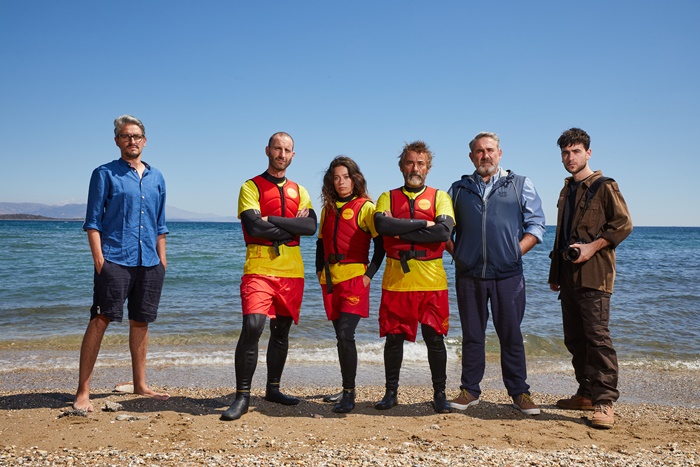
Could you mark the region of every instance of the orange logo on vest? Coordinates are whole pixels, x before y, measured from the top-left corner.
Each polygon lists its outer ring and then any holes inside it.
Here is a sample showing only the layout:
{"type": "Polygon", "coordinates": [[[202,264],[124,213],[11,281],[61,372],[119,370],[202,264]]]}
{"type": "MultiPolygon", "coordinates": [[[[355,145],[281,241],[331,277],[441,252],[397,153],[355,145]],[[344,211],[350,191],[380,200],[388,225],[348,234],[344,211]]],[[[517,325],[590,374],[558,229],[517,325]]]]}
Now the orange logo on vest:
{"type": "Polygon", "coordinates": [[[418,202],[418,207],[422,210],[429,210],[431,207],[431,203],[429,199],[427,199],[423,198],[425,199],[420,199],[418,202]]]}
{"type": "Polygon", "coordinates": [[[298,193],[294,188],[290,187],[288,188],[287,189],[287,194],[290,198],[295,199],[297,198],[298,194],[298,193]]]}
{"type": "Polygon", "coordinates": [[[343,219],[347,220],[351,219],[354,215],[354,211],[352,209],[348,208],[342,211],[342,215],[343,219]]]}

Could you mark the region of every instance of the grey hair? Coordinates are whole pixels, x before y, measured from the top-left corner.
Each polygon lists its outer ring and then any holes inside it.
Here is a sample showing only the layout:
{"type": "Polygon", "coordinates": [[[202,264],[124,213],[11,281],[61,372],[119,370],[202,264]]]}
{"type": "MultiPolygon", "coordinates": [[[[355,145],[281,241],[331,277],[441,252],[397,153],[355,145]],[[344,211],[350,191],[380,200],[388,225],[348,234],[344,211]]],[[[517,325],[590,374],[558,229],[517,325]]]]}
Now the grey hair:
{"type": "Polygon", "coordinates": [[[137,118],[127,114],[126,114],[119,117],[114,120],[114,132],[116,137],[125,125],[132,124],[137,125],[141,130],[144,137],[146,134],[145,128],[142,122],[137,118]]]}
{"type": "Polygon", "coordinates": [[[478,140],[482,138],[490,138],[494,140],[497,144],[497,147],[501,148],[500,147],[500,140],[497,134],[492,132],[480,132],[480,133],[476,135],[472,141],[469,144],[470,151],[473,151],[473,148],[477,141],[478,140]]]}

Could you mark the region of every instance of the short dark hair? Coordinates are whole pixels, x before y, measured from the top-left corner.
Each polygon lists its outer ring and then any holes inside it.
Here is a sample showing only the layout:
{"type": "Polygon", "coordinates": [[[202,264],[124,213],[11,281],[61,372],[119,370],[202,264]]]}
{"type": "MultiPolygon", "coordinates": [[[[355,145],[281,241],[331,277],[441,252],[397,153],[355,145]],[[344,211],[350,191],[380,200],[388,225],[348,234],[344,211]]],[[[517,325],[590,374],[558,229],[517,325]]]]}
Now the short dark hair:
{"type": "Polygon", "coordinates": [[[557,141],[557,145],[562,149],[577,144],[583,144],[585,150],[588,150],[590,147],[590,137],[584,130],[575,127],[568,130],[564,131],[557,141]]]}
{"type": "Polygon", "coordinates": [[[288,133],[284,132],[275,132],[269,139],[268,143],[268,147],[271,147],[274,139],[279,136],[284,137],[288,137],[291,141],[292,139],[292,149],[294,149],[294,141],[292,137],[288,133]]]}

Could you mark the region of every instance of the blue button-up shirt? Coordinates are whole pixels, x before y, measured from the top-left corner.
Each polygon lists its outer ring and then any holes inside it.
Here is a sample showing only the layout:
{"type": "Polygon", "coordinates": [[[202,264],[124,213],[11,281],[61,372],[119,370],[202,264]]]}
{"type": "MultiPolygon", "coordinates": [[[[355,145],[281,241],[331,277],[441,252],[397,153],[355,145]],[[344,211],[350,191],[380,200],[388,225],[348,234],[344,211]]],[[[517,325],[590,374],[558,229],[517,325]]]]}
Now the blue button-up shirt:
{"type": "Polygon", "coordinates": [[[161,262],[156,250],[157,236],[169,233],[165,223],[166,188],[164,178],[161,172],[145,163],[145,169],[141,178],[138,173],[128,162],[121,158],[101,166],[94,170],[90,181],[84,230],[94,229],[101,233],[102,252],[105,260],[125,266],[154,266],[161,262]]]}

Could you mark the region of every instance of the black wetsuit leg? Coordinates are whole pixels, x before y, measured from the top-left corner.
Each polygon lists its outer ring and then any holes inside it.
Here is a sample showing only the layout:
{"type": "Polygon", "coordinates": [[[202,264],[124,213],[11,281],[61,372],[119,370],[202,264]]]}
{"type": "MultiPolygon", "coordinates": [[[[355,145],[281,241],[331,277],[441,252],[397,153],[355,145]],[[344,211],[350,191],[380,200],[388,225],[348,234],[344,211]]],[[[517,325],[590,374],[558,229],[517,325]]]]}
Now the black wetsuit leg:
{"type": "Polygon", "coordinates": [[[437,332],[434,328],[423,323],[421,326],[422,333],[427,349],[429,363],[434,391],[445,391],[446,385],[446,376],[447,354],[443,336],[437,332]]]}
{"type": "Polygon", "coordinates": [[[398,390],[400,373],[403,359],[403,349],[405,337],[405,334],[401,333],[402,334],[387,334],[384,350],[384,356],[386,383],[386,389],[390,389],[395,391],[398,390]]]}
{"type": "Polygon", "coordinates": [[[259,339],[264,329],[266,319],[266,315],[258,314],[243,315],[243,323],[241,333],[236,347],[235,356],[236,398],[231,407],[221,414],[221,420],[235,420],[239,418],[248,411],[250,392],[253,376],[257,366],[259,339]]]}
{"type": "Polygon", "coordinates": [[[358,360],[355,339],[355,330],[361,318],[359,315],[341,312],[340,318],[333,320],[333,325],[336,333],[338,354],[341,370],[343,391],[337,404],[333,407],[333,412],[340,413],[347,413],[353,410],[355,406],[355,381],[356,377],[358,360]]]}
{"type": "Polygon", "coordinates": [[[421,326],[422,333],[427,349],[429,363],[434,392],[434,407],[436,412],[441,413],[447,413],[451,412],[451,407],[447,401],[445,393],[446,383],[446,376],[447,354],[443,336],[437,332],[434,328],[423,323],[421,326]]]}
{"type": "Polygon", "coordinates": [[[270,336],[266,358],[267,360],[267,383],[265,399],[272,402],[280,403],[286,405],[295,405],[299,403],[299,399],[285,395],[279,391],[281,378],[287,358],[288,350],[288,339],[291,326],[294,318],[285,316],[279,316],[270,320],[270,336]]]}
{"type": "Polygon", "coordinates": [[[243,323],[240,337],[236,348],[235,355],[236,389],[250,391],[253,375],[257,367],[259,339],[264,329],[267,316],[262,314],[250,314],[243,316],[243,323]]]}
{"type": "Polygon", "coordinates": [[[386,382],[386,390],[385,395],[382,400],[375,404],[375,408],[379,410],[385,410],[397,405],[397,394],[399,382],[400,371],[403,358],[403,345],[405,338],[405,334],[387,334],[384,349],[384,358],[386,382]]]}
{"type": "Polygon", "coordinates": [[[355,330],[361,318],[359,315],[348,313],[341,313],[339,318],[332,321],[336,333],[338,354],[342,378],[342,386],[344,390],[351,390],[355,388],[355,382],[358,362],[355,338],[355,330]]]}
{"type": "Polygon", "coordinates": [[[279,385],[285,364],[288,352],[288,339],[291,326],[294,320],[290,317],[278,317],[270,320],[270,336],[267,353],[267,361],[268,383],[275,383],[279,385]]]}

